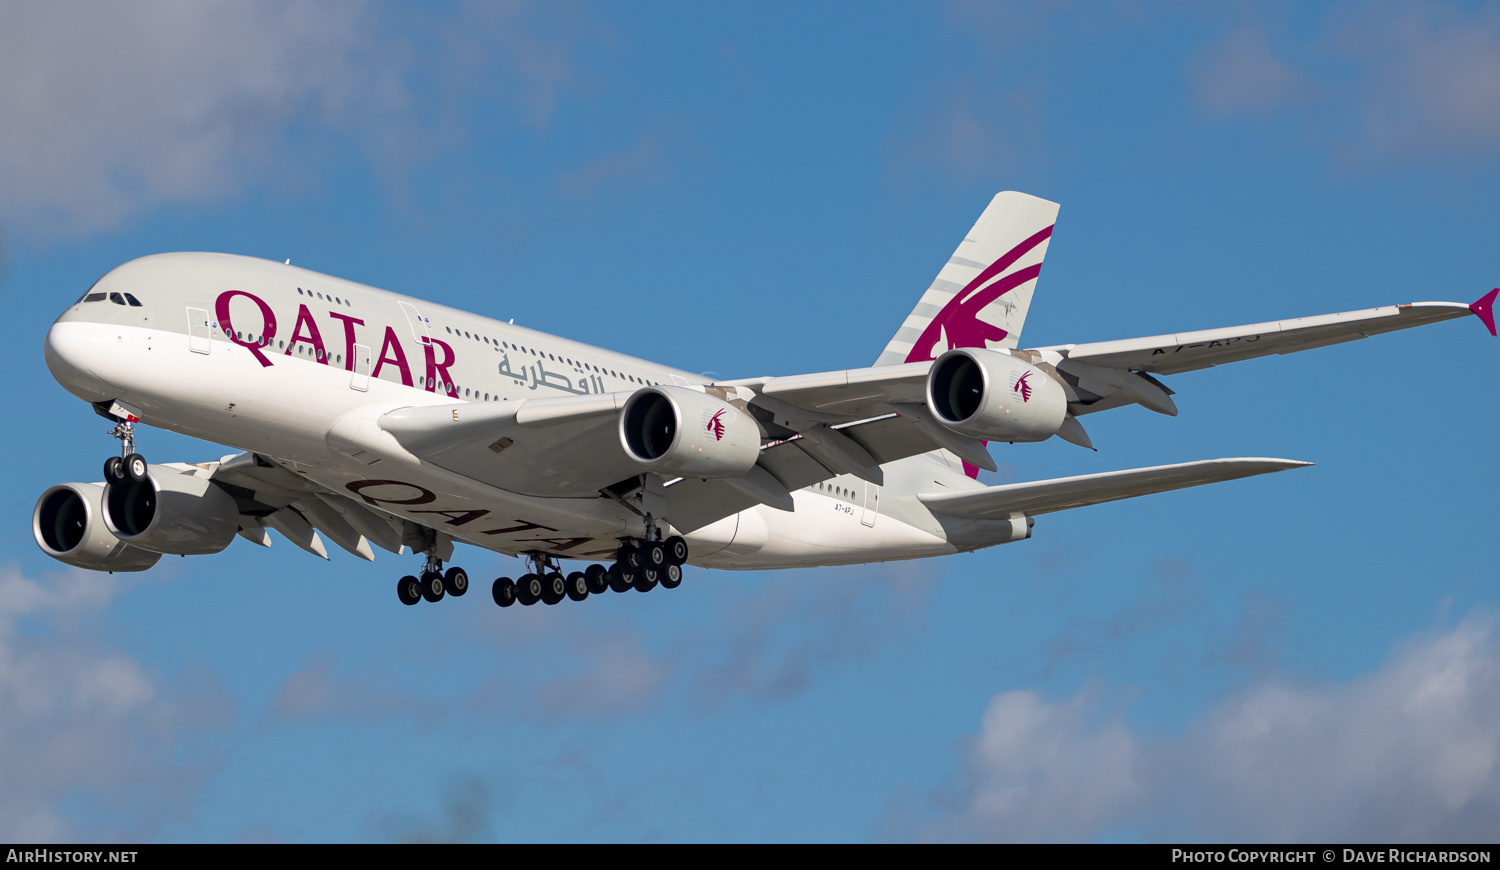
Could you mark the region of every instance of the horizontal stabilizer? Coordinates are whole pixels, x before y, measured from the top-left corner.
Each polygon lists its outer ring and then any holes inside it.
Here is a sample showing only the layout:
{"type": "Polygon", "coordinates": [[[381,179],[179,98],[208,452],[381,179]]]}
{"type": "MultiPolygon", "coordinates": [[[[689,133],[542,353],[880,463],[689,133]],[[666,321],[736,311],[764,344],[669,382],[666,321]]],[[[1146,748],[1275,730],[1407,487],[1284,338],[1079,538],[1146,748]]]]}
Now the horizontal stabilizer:
{"type": "Polygon", "coordinates": [[[919,494],[918,498],[934,513],[967,518],[1002,519],[1018,514],[1035,515],[1308,466],[1313,463],[1271,458],[1232,458],[1201,461],[988,487],[971,491],[919,494]]]}

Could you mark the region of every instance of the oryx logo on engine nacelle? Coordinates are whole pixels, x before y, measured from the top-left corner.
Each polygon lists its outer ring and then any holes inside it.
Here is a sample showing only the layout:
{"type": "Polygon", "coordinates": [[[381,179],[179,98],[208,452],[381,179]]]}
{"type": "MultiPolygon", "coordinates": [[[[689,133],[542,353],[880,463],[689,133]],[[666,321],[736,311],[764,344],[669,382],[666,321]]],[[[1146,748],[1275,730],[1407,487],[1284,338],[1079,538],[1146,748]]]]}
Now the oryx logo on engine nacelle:
{"type": "Polygon", "coordinates": [[[717,441],[722,441],[725,433],[725,427],[722,418],[725,410],[720,409],[708,420],[705,427],[705,431],[712,433],[717,441]]]}
{"type": "Polygon", "coordinates": [[[1012,389],[1022,397],[1023,402],[1029,402],[1032,392],[1032,388],[1028,381],[1031,372],[1024,372],[1018,379],[1012,389]]]}

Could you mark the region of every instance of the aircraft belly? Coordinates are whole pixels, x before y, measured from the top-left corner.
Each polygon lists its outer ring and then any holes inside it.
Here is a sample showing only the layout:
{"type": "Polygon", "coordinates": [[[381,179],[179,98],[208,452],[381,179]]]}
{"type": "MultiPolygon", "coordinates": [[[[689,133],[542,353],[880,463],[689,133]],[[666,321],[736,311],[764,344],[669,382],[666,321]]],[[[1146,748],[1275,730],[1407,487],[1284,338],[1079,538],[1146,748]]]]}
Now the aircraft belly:
{"type": "Polygon", "coordinates": [[[793,492],[795,511],[791,513],[758,506],[740,513],[740,524],[757,523],[764,528],[764,543],[754,549],[737,535],[729,546],[718,552],[692,561],[705,567],[744,570],[826,566],[909,559],[950,554],[958,551],[943,538],[884,515],[874,527],[862,525],[859,509],[839,500],[803,491],[793,492]]]}

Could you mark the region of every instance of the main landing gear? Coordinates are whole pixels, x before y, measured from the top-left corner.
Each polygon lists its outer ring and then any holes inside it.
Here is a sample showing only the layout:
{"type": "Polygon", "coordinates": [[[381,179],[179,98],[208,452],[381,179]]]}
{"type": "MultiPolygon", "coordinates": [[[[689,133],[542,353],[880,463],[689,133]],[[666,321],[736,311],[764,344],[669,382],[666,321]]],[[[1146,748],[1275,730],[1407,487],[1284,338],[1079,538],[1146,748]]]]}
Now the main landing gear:
{"type": "Polygon", "coordinates": [[[433,553],[428,553],[425,567],[419,576],[406,575],[398,581],[398,597],[404,605],[414,605],[423,600],[434,603],[441,600],[446,596],[460,597],[468,591],[469,582],[467,574],[462,568],[455,566],[443,571],[442,562],[433,553]]]}
{"type": "Polygon", "coordinates": [[[555,557],[539,553],[527,554],[532,570],[514,581],[503,576],[494,581],[491,594],[497,606],[508,607],[518,602],[529,607],[539,601],[552,606],[566,598],[577,602],[609,590],[624,592],[630,589],[648,593],[658,585],[675,589],[682,581],[682,566],[688,558],[688,548],[684,539],[674,536],[664,541],[623,540],[612,565],[592,564],[583,571],[570,573],[565,577],[558,568],[555,557]]]}
{"type": "Polygon", "coordinates": [[[134,435],[134,424],[126,420],[119,423],[106,433],[121,441],[121,456],[110,456],[104,463],[103,471],[107,483],[123,483],[128,481],[142,482],[148,477],[148,463],[142,455],[135,452],[134,435]]]}

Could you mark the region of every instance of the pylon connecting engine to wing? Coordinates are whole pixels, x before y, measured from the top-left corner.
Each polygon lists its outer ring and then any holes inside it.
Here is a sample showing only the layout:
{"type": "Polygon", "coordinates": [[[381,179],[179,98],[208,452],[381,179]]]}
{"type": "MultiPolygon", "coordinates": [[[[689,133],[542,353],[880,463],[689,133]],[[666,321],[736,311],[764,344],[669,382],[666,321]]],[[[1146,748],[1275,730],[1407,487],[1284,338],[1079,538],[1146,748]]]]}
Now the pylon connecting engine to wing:
{"type": "Polygon", "coordinates": [[[109,481],[104,488],[102,513],[107,527],[124,543],[157,553],[180,555],[214,554],[225,549],[238,533],[239,515],[234,499],[207,479],[166,466],[151,465],[144,480],[109,481]]]}
{"type": "Polygon", "coordinates": [[[1062,386],[1038,368],[1007,354],[983,349],[957,348],[944,353],[932,365],[928,378],[926,395],[928,406],[941,423],[958,433],[989,441],[1022,442],[1043,441],[1059,432],[1067,415],[1067,401],[1062,386]]]}
{"type": "Polygon", "coordinates": [[[647,387],[631,396],[620,414],[619,431],[621,443],[632,459],[653,472],[702,479],[735,478],[748,473],[758,460],[761,442],[759,425],[747,413],[706,393],[682,387],[647,387]]]}

